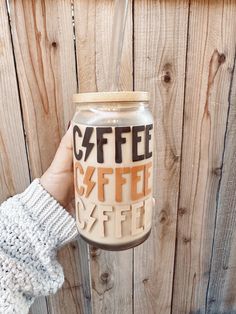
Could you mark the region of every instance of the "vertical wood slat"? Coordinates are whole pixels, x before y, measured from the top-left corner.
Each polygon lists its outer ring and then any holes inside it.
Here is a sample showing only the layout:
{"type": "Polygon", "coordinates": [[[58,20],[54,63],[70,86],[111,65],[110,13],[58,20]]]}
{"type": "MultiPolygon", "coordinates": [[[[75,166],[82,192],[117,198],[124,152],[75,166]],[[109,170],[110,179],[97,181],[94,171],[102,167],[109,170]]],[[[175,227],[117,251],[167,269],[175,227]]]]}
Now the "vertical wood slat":
{"type": "MultiPolygon", "coordinates": [[[[79,88],[79,92],[106,91],[107,89],[107,84],[108,62],[111,40],[111,33],[112,29],[114,5],[113,0],[103,0],[99,1],[93,0],[86,1],[82,0],[74,0],[75,29],[76,41],[79,88]]],[[[122,53],[120,75],[119,86],[119,90],[133,90],[133,83],[132,72],[133,74],[132,61],[132,2],[129,5],[124,41],[124,45],[122,53]]]]}
{"type": "MultiPolygon", "coordinates": [[[[108,69],[108,61],[113,15],[114,1],[110,0],[101,0],[97,1],[93,0],[86,1],[82,0],[78,0],[74,2],[75,25],[77,57],[79,84],[80,92],[93,91],[106,91],[106,80],[108,69]]],[[[121,252],[108,252],[90,247],[90,263],[92,290],[92,295],[93,313],[110,313],[123,313],[127,314],[132,313],[132,250],[121,252]]],[[[119,85],[120,90],[132,90],[133,86],[132,77],[132,6],[130,1],[128,13],[126,30],[121,65],[121,75],[119,85]]]]}
{"type": "Polygon", "coordinates": [[[225,141],[226,139],[224,157],[217,208],[217,216],[213,249],[213,253],[209,278],[209,283],[206,298],[206,312],[210,314],[218,313],[236,313],[236,307],[235,288],[236,276],[235,272],[236,264],[236,195],[235,189],[236,185],[236,115],[236,72],[235,67],[236,55],[236,51],[234,51],[235,57],[233,67],[229,67],[228,71],[232,71],[232,78],[230,83],[229,100],[230,107],[227,131],[225,141]]]}
{"type": "Polygon", "coordinates": [[[36,298],[33,304],[30,309],[29,314],[46,314],[48,313],[48,309],[46,299],[45,297],[38,297],[40,298],[36,298]]]}
{"type": "MultiPolygon", "coordinates": [[[[10,7],[14,49],[16,58],[17,70],[19,80],[20,92],[26,130],[29,153],[30,168],[32,177],[38,177],[46,170],[53,158],[61,137],[74,112],[74,108],[71,103],[72,94],[76,92],[77,86],[75,63],[74,38],[72,20],[71,0],[61,0],[56,2],[51,1],[10,1],[10,7]]],[[[87,292],[87,283],[84,278],[89,282],[89,275],[81,267],[81,256],[88,262],[82,251],[83,247],[77,244],[79,240],[68,245],[59,252],[59,259],[65,271],[65,282],[62,289],[54,296],[48,297],[46,304],[44,299],[39,300],[32,308],[32,313],[45,313],[46,305],[50,313],[65,314],[72,313],[89,313],[90,296],[87,292]]]]}
{"type": "Polygon", "coordinates": [[[229,95],[236,40],[235,36],[236,28],[235,22],[236,8],[236,2],[209,1],[192,1],[190,9],[189,34],[186,81],[186,97],[184,115],[184,126],[182,159],[180,193],[178,223],[173,302],[173,313],[205,313],[207,286],[208,286],[213,236],[215,227],[216,203],[221,174],[222,157],[224,148],[224,136],[226,129],[229,95]]]}
{"type": "Polygon", "coordinates": [[[144,244],[134,249],[134,313],[170,313],[171,307],[172,281],[173,277],[178,195],[181,151],[183,105],[184,99],[185,67],[185,60],[187,45],[188,1],[181,1],[167,2],[146,0],[146,1],[134,1],[134,57],[135,89],[148,90],[151,94],[151,105],[155,120],[155,137],[156,135],[154,178],[154,193],[156,200],[156,207],[153,214],[153,224],[151,236],[144,244]]]}
{"type": "Polygon", "coordinates": [[[74,109],[71,103],[71,94],[76,91],[76,80],[73,37],[73,33],[70,1],[61,0],[56,4],[51,0],[46,2],[42,1],[35,2],[27,1],[11,1],[10,3],[13,39],[20,89],[21,99],[23,108],[29,152],[30,165],[32,177],[36,177],[41,175],[46,170],[53,158],[61,137],[64,132],[64,125],[69,122],[64,118],[71,119],[74,109]],[[50,146],[48,144],[50,138],[50,146]]]}
{"type": "Polygon", "coordinates": [[[7,9],[5,1],[1,1],[0,4],[0,100],[1,98],[0,105],[0,203],[10,196],[23,190],[29,184],[29,175],[26,150],[23,130],[20,105],[18,91],[13,55],[7,9]]]}

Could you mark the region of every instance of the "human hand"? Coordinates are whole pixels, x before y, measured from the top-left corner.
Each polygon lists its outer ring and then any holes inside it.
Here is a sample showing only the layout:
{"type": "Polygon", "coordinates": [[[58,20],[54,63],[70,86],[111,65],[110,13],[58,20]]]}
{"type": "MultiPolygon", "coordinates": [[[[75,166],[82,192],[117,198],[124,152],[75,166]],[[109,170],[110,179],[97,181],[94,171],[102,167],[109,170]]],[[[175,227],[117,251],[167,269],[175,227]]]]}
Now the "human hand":
{"type": "Polygon", "coordinates": [[[66,133],[63,137],[53,160],[50,166],[42,176],[40,182],[44,189],[48,191],[50,195],[56,199],[64,208],[70,210],[69,206],[71,202],[74,198],[74,191],[73,168],[73,156],[72,133],[72,124],[66,133]]]}

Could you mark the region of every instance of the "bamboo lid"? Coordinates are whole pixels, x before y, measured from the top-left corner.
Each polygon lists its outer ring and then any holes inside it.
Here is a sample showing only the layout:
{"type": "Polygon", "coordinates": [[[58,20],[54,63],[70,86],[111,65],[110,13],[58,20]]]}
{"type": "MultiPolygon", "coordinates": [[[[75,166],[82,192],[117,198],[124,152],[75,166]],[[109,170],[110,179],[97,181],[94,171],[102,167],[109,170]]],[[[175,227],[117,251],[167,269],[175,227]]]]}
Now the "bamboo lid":
{"type": "Polygon", "coordinates": [[[140,91],[120,91],[116,92],[103,92],[83,93],[78,93],[73,95],[73,102],[76,103],[90,103],[109,102],[140,102],[145,101],[143,102],[149,101],[149,94],[148,92],[140,91]]]}

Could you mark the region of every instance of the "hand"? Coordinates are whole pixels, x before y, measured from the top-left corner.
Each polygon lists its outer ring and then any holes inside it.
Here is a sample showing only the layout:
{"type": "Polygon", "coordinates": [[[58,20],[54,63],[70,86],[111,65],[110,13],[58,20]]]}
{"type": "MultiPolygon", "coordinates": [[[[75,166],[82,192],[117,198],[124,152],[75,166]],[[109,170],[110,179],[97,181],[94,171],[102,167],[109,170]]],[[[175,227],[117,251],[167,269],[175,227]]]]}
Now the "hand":
{"type": "Polygon", "coordinates": [[[48,191],[50,195],[54,197],[64,208],[68,207],[71,202],[74,198],[74,190],[73,167],[73,156],[72,133],[72,124],[62,139],[59,146],[54,158],[50,166],[40,179],[40,182],[44,189],[48,191]]]}

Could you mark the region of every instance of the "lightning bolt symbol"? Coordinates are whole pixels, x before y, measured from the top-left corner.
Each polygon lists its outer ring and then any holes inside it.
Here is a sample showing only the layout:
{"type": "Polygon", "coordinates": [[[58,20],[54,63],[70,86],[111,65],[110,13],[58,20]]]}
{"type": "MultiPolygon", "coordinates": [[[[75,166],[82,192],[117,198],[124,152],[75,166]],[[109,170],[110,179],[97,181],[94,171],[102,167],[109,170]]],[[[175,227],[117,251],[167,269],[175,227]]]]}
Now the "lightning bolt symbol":
{"type": "Polygon", "coordinates": [[[87,198],[92,190],[95,184],[95,182],[91,180],[92,175],[93,175],[95,168],[91,166],[88,166],[86,172],[83,182],[83,183],[87,185],[87,187],[85,197],[87,198]]]}
{"type": "Polygon", "coordinates": [[[96,206],[95,204],[91,204],[91,208],[89,209],[87,219],[86,218],[87,226],[87,230],[90,231],[92,227],[96,220],[97,219],[91,216],[92,215],[94,210],[96,206]]]}
{"type": "Polygon", "coordinates": [[[90,141],[93,131],[93,127],[87,127],[85,133],[82,143],[82,146],[86,148],[85,156],[84,161],[86,161],[92,150],[95,144],[94,143],[90,143],[90,141]]]}

